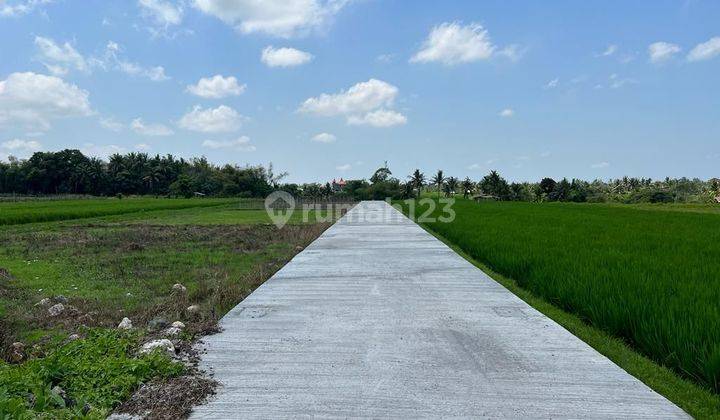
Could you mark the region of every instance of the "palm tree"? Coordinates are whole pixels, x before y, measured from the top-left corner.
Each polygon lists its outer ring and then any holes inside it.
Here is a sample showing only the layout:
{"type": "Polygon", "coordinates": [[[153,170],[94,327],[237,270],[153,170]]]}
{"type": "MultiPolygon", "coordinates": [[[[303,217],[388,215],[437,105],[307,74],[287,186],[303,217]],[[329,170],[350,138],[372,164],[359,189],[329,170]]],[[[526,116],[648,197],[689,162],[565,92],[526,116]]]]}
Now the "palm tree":
{"type": "Polygon", "coordinates": [[[417,197],[419,198],[420,196],[422,187],[425,185],[425,175],[418,169],[416,169],[413,174],[409,177],[410,179],[410,183],[411,183],[413,187],[417,189],[417,197]]]}
{"type": "Polygon", "coordinates": [[[474,182],[468,177],[466,177],[464,181],[463,181],[461,185],[463,190],[463,197],[467,199],[469,194],[471,193],[474,188],[474,182]]]}
{"type": "Polygon", "coordinates": [[[458,179],[454,177],[450,176],[452,177],[447,178],[444,188],[445,186],[444,191],[446,195],[446,197],[450,197],[451,195],[455,193],[458,185],[458,179]]]}
{"type": "Polygon", "coordinates": [[[439,199],[440,192],[443,184],[445,180],[443,171],[442,170],[438,170],[437,174],[433,177],[432,182],[433,184],[437,186],[437,191],[438,197],[439,199]]]}

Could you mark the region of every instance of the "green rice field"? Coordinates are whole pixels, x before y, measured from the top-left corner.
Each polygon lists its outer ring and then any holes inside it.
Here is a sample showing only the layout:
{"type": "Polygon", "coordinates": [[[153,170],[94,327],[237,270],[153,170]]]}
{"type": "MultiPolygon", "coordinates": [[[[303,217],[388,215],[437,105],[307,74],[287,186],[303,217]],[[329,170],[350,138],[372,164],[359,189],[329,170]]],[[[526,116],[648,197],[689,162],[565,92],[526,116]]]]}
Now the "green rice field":
{"type": "MultiPolygon", "coordinates": [[[[704,209],[670,206],[623,206],[595,204],[495,202],[478,203],[458,199],[454,206],[456,217],[452,223],[431,222],[422,224],[495,272],[515,280],[521,287],[567,311],[576,314],[591,325],[622,339],[638,351],[716,393],[720,392],[720,217],[711,205],[704,209]]],[[[433,216],[439,216],[441,209],[439,205],[433,216]]]]}

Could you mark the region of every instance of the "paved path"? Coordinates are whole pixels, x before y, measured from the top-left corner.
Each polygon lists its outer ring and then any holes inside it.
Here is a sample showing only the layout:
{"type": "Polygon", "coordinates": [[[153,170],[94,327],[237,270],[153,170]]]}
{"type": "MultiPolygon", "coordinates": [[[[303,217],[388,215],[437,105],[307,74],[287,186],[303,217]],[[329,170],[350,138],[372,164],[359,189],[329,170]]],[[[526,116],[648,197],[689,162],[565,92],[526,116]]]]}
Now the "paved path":
{"type": "Polygon", "coordinates": [[[223,385],[209,404],[197,408],[193,415],[198,418],[374,417],[411,418],[425,417],[626,418],[683,418],[686,414],[545,316],[537,312],[429,234],[383,202],[362,202],[222,319],[223,333],[208,337],[203,363],[223,385]]]}

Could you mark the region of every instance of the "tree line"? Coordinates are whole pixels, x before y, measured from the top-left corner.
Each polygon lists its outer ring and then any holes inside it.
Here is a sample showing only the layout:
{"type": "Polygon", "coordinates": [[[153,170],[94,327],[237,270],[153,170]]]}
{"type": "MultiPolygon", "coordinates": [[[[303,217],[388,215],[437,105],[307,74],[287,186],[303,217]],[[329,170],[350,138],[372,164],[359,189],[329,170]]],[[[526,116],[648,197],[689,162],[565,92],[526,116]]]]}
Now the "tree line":
{"type": "Polygon", "coordinates": [[[190,197],[194,195],[213,196],[263,197],[275,190],[284,190],[298,197],[320,199],[332,196],[360,200],[404,199],[419,197],[423,192],[445,197],[460,195],[467,198],[519,201],[616,202],[625,203],[712,202],[720,193],[719,179],[704,180],[684,178],[659,180],[626,177],[607,181],[598,180],[592,181],[544,178],[537,182],[508,182],[495,170],[477,181],[448,176],[441,169],[430,177],[417,169],[403,180],[394,177],[386,162],[367,179],[348,180],[342,190],[327,183],[309,183],[303,184],[281,183],[287,173],[275,173],[271,164],[264,166],[213,165],[204,157],[188,159],[140,153],[114,154],[107,161],[83,155],[79,150],[66,149],[58,152],[38,152],[25,161],[10,157],[9,163],[0,161],[0,194],[39,195],[66,194],[82,194],[102,196],[133,195],[175,196],[190,197]]]}

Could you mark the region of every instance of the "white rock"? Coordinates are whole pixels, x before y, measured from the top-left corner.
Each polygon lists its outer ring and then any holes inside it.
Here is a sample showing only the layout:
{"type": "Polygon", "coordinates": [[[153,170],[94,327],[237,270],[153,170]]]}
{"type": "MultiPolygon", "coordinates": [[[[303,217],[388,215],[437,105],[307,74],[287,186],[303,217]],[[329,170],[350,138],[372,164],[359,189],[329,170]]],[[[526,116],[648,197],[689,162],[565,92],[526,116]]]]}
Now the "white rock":
{"type": "Polygon", "coordinates": [[[71,334],[68,338],[69,341],[74,341],[80,339],[80,336],[77,334],[71,334]]]}
{"type": "Polygon", "coordinates": [[[126,317],[124,317],[118,326],[118,329],[128,330],[132,328],[133,327],[132,323],[130,319],[126,317]]]}
{"type": "Polygon", "coordinates": [[[199,312],[200,311],[200,307],[197,305],[190,305],[186,310],[187,312],[191,314],[195,314],[199,312]]]}
{"type": "Polygon", "coordinates": [[[38,306],[47,306],[51,304],[51,300],[48,298],[43,298],[35,305],[38,306]]]}
{"type": "Polygon", "coordinates": [[[65,309],[64,305],[61,303],[57,303],[49,308],[48,311],[49,315],[54,317],[60,315],[65,309]]]}
{"type": "Polygon", "coordinates": [[[185,324],[180,321],[176,321],[171,324],[171,327],[180,329],[184,329],[185,328],[185,324]]]}
{"type": "Polygon", "coordinates": [[[175,292],[185,293],[187,290],[187,288],[181,284],[179,283],[177,283],[172,286],[172,290],[175,292]]]}
{"type": "Polygon", "coordinates": [[[170,354],[175,354],[175,348],[173,344],[170,340],[166,339],[160,339],[158,340],[154,340],[146,343],[141,347],[140,353],[148,353],[154,350],[159,348],[164,350],[170,354]]]}
{"type": "Polygon", "coordinates": [[[175,327],[170,327],[164,331],[164,335],[169,336],[175,336],[179,334],[182,330],[182,329],[175,327]]]}

